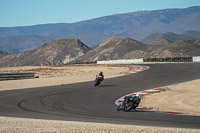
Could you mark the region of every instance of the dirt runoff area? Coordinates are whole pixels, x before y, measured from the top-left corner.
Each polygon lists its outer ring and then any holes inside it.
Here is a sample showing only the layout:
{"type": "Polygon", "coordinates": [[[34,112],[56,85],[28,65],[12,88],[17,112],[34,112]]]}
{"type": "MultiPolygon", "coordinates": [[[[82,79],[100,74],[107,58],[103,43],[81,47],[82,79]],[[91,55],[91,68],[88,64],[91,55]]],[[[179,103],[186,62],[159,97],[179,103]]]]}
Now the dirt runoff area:
{"type": "Polygon", "coordinates": [[[74,83],[94,80],[101,70],[104,74],[104,79],[109,78],[117,76],[123,75],[128,72],[136,70],[140,68],[140,66],[134,65],[136,66],[130,65],[79,65],[70,65],[68,66],[31,66],[11,67],[4,67],[0,68],[0,73],[2,72],[23,73],[35,73],[35,76],[39,76],[39,78],[31,79],[16,80],[4,81],[0,81],[0,90],[16,89],[31,88],[36,87],[49,86],[74,83]]]}
{"type": "MultiPolygon", "coordinates": [[[[0,68],[0,72],[34,72],[40,78],[34,79],[16,80],[4,81],[0,81],[0,90],[5,90],[27,88],[56,85],[87,81],[94,80],[96,74],[103,70],[106,80],[106,78],[124,75],[124,73],[135,70],[140,68],[140,66],[116,65],[75,65],[73,66],[49,67],[45,66],[37,67],[16,67],[0,68]]],[[[167,132],[176,133],[188,133],[186,132],[195,133],[200,133],[200,130],[196,129],[174,128],[154,127],[146,126],[124,125],[113,124],[97,123],[78,122],[45,120],[32,119],[16,118],[0,117],[0,133],[59,133],[68,132],[73,133],[77,132],[86,133],[90,132],[94,133],[98,132],[103,133],[121,133],[128,132],[136,133],[140,132],[147,133],[163,133],[167,132]]],[[[141,105],[150,108],[165,110],[182,112],[187,110],[190,111],[186,113],[199,114],[198,110],[194,111],[196,107],[199,107],[200,81],[193,81],[167,87],[168,89],[159,93],[149,95],[142,98],[141,105]],[[174,105],[165,102],[165,99],[169,96],[175,101],[174,105]],[[188,96],[193,97],[193,101],[188,101],[188,96]],[[150,100],[158,102],[147,102],[150,100]]]]}
{"type": "Polygon", "coordinates": [[[140,106],[148,108],[156,109],[158,110],[170,112],[177,112],[195,115],[200,115],[200,80],[193,80],[195,81],[190,81],[174,85],[169,86],[162,88],[166,91],[162,91],[159,93],[154,93],[144,96],[142,99],[140,106]]]}

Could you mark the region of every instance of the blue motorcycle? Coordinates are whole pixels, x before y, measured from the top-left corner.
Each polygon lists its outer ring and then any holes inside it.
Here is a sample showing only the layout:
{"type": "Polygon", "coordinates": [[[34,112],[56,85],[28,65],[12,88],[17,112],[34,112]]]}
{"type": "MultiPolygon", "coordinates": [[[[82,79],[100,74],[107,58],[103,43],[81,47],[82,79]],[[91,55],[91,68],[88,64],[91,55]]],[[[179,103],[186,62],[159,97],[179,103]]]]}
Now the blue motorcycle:
{"type": "Polygon", "coordinates": [[[125,96],[125,98],[123,102],[121,103],[123,104],[119,104],[118,108],[117,106],[117,111],[123,110],[127,112],[131,110],[131,109],[135,110],[138,106],[141,100],[141,97],[139,96],[125,96]]]}

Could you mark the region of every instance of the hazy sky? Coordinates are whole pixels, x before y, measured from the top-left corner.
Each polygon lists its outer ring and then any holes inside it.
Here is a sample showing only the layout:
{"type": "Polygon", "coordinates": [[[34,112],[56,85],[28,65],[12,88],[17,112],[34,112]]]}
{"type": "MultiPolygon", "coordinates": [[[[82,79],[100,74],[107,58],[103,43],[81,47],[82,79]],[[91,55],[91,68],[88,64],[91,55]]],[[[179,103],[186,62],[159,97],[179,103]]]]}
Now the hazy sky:
{"type": "Polygon", "coordinates": [[[169,8],[184,8],[192,6],[200,6],[200,0],[0,0],[0,27],[26,26],[31,25],[51,23],[72,23],[95,18],[105,16],[121,13],[124,13],[144,10],[153,10],[169,8]]]}

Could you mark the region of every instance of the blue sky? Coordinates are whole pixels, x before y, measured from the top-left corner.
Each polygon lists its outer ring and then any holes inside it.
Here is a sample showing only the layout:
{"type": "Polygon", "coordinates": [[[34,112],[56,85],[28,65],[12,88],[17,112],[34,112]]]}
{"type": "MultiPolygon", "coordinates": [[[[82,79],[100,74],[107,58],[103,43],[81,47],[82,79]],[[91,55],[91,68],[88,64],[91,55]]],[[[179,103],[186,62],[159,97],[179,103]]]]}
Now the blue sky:
{"type": "Polygon", "coordinates": [[[143,9],[148,10],[155,10],[169,8],[184,8],[192,6],[200,6],[200,0],[0,0],[0,27],[26,26],[39,24],[54,23],[72,23],[95,18],[105,16],[121,13],[133,12],[143,10],[143,9]]]}

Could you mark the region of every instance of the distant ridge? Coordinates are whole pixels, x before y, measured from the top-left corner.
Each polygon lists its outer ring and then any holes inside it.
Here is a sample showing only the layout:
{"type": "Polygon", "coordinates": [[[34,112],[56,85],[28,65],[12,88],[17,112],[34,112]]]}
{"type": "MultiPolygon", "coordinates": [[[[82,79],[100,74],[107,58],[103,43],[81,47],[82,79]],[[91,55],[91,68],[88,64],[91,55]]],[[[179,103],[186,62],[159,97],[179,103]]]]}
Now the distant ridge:
{"type": "MultiPolygon", "coordinates": [[[[140,41],[147,36],[156,33],[161,33],[172,32],[176,34],[180,34],[188,30],[193,30],[200,31],[200,6],[191,7],[180,9],[168,9],[147,11],[129,12],[131,13],[118,14],[102,17],[84,21],[73,23],[47,24],[30,26],[12,27],[7,28],[5,27],[0,27],[0,38],[15,36],[22,36],[37,35],[42,36],[46,38],[51,38],[52,40],[56,40],[66,38],[78,38],[82,41],[89,46],[95,46],[100,44],[109,38],[115,36],[125,38],[132,38],[136,40],[140,41]]],[[[26,44],[25,42],[20,42],[24,47],[26,44]]],[[[36,43],[35,46],[40,47],[36,43]]],[[[0,44],[0,48],[2,47],[0,44]]]]}
{"type": "Polygon", "coordinates": [[[184,32],[181,34],[189,36],[196,39],[200,40],[200,31],[198,31],[188,30],[184,32]]]}
{"type": "Polygon", "coordinates": [[[0,38],[0,48],[3,50],[7,51],[9,53],[15,53],[24,51],[31,50],[35,49],[39,47],[45,43],[47,43],[53,40],[51,38],[43,37],[45,36],[35,35],[28,35],[26,36],[13,36],[0,38]]]}
{"type": "Polygon", "coordinates": [[[177,34],[170,32],[169,32],[162,34],[163,33],[158,33],[152,34],[143,39],[142,42],[146,44],[153,44],[162,39],[165,39],[169,41],[174,41],[187,39],[192,40],[194,40],[197,39],[190,36],[189,35],[191,34],[185,35],[187,34],[177,34]]]}
{"type": "Polygon", "coordinates": [[[0,51],[0,56],[3,55],[8,54],[8,52],[1,50],[0,51]]]}
{"type": "MultiPolygon", "coordinates": [[[[149,55],[145,57],[158,58],[176,57],[183,57],[196,56],[200,56],[200,41],[198,40],[193,40],[183,39],[185,40],[180,40],[173,42],[171,42],[167,40],[164,41],[167,41],[167,44],[163,44],[163,42],[162,41],[158,41],[152,45],[148,45],[149,55]]],[[[162,39],[160,40],[165,40],[163,39],[162,39]]]]}

